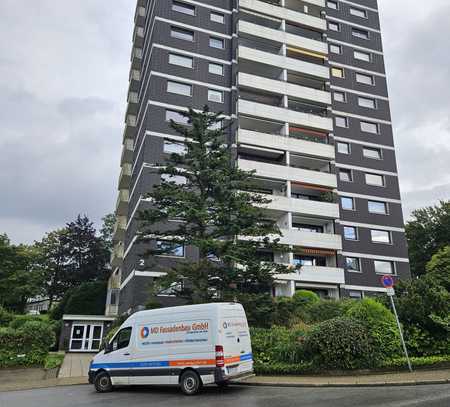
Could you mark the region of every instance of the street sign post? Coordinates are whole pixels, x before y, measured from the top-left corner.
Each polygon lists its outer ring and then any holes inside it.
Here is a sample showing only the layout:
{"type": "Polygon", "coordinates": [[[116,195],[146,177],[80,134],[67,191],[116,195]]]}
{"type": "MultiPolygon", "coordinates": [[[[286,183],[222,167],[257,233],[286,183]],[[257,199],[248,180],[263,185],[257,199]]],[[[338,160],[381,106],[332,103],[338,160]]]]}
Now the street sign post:
{"type": "Polygon", "coordinates": [[[413,372],[412,366],[409,357],[408,353],[404,339],[402,330],[401,326],[396,309],[394,299],[395,291],[393,287],[394,283],[392,276],[388,275],[384,275],[381,279],[381,283],[386,289],[387,294],[390,299],[391,304],[395,317],[398,328],[403,349],[404,353],[406,357],[409,371],[413,372]]]}

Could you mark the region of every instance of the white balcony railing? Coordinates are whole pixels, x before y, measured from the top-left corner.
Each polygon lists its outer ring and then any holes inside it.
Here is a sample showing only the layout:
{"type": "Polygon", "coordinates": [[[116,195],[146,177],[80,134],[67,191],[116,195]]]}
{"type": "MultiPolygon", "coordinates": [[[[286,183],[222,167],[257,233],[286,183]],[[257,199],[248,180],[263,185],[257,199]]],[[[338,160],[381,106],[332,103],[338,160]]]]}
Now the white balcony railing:
{"type": "Polygon", "coordinates": [[[345,284],[345,278],[344,269],[340,268],[332,267],[308,266],[302,266],[300,270],[296,272],[285,274],[280,274],[276,276],[276,280],[284,280],[301,282],[305,282],[325,284],[345,284]]]}

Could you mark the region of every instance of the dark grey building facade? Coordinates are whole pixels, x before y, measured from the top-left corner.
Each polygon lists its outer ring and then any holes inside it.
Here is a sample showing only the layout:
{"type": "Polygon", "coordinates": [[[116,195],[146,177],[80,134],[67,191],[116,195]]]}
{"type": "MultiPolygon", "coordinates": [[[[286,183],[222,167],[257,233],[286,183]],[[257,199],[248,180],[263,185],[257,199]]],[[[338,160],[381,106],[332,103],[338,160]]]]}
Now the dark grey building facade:
{"type": "MultiPolygon", "coordinates": [[[[134,311],[146,303],[152,283],[163,275],[165,269],[176,262],[196,259],[195,247],[176,247],[172,254],[149,259],[144,254],[146,249],[136,241],[136,213],[150,204],[144,195],[160,182],[158,171],[168,154],[178,149],[177,136],[169,126],[169,120],[183,121],[179,113],[189,107],[200,110],[206,103],[212,110],[223,112],[224,121],[231,121],[229,137],[237,147],[237,163],[242,169],[255,170],[259,193],[269,194],[272,201],[266,208],[267,216],[276,220],[283,234],[282,241],[290,246],[292,252],[271,254],[275,262],[303,265],[298,273],[277,276],[273,295],[292,295],[297,289],[308,288],[325,297],[351,296],[357,298],[381,292],[380,276],[390,273],[397,278],[409,278],[409,271],[379,21],[377,0],[179,0],[138,0],[136,9],[127,106],[116,211],[117,219],[114,236],[115,247],[111,260],[113,271],[108,285],[107,315],[134,311]]],[[[172,298],[162,296],[161,300],[170,305],[172,298]]]]}

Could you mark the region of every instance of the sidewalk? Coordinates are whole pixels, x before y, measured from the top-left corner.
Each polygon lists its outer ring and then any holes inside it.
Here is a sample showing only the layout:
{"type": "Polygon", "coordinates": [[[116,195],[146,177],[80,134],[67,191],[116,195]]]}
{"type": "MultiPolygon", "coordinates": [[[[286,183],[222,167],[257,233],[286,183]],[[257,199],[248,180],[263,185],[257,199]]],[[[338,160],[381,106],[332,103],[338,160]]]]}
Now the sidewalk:
{"type": "Polygon", "coordinates": [[[439,384],[450,383],[450,369],[444,369],[440,370],[419,370],[412,373],[407,372],[346,376],[256,376],[235,384],[243,385],[254,386],[303,387],[337,387],[376,386],[384,386],[388,385],[395,386],[408,385],[439,384]]]}
{"type": "Polygon", "coordinates": [[[89,364],[95,354],[89,353],[66,353],[64,360],[59,372],[58,377],[59,378],[88,377],[89,364]]]}

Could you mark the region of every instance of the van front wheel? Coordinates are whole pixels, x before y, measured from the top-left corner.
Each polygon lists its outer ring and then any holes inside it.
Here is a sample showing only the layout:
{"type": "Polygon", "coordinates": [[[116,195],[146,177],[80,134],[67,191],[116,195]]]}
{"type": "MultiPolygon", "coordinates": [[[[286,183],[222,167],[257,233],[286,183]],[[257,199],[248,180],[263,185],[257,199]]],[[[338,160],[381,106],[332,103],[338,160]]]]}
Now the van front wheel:
{"type": "Polygon", "coordinates": [[[202,385],[201,380],[199,376],[196,372],[189,370],[184,372],[181,376],[180,380],[180,384],[182,392],[186,395],[194,395],[198,393],[201,388],[202,385]]]}
{"type": "Polygon", "coordinates": [[[109,375],[105,372],[101,372],[95,376],[94,383],[95,388],[97,392],[103,393],[112,391],[113,390],[113,386],[109,375]]]}

